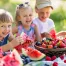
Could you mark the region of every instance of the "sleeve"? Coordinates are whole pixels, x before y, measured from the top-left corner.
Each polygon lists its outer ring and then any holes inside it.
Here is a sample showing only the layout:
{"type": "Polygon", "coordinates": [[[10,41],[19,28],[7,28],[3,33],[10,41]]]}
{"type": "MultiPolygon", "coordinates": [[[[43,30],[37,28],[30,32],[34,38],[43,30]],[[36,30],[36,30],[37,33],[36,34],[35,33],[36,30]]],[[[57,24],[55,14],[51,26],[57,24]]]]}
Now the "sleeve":
{"type": "Polygon", "coordinates": [[[37,25],[37,21],[35,17],[33,20],[33,24],[37,25]]]}

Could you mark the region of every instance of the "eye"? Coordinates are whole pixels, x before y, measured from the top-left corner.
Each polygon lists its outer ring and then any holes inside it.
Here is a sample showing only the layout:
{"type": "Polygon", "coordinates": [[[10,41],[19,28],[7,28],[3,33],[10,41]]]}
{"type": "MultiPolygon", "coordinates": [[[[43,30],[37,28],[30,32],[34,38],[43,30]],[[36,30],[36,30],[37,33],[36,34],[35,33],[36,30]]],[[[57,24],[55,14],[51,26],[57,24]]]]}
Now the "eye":
{"type": "Polygon", "coordinates": [[[24,17],[27,17],[27,15],[24,15],[24,17]]]}
{"type": "Polygon", "coordinates": [[[11,26],[12,25],[8,25],[9,29],[11,26]]]}
{"type": "Polygon", "coordinates": [[[3,25],[0,27],[5,28],[5,26],[3,25]]]}
{"type": "Polygon", "coordinates": [[[47,12],[45,13],[49,14],[49,12],[47,12]]]}
{"type": "Polygon", "coordinates": [[[32,14],[31,14],[28,16],[32,16],[32,14]]]}

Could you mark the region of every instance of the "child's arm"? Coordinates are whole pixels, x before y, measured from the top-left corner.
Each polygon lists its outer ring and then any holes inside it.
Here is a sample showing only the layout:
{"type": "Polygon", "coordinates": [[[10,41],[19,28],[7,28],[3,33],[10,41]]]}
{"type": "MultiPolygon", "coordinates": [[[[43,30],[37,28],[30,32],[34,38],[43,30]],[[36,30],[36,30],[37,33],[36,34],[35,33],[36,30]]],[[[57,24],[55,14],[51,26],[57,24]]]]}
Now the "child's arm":
{"type": "Polygon", "coordinates": [[[9,42],[6,44],[2,46],[1,45],[3,52],[4,50],[4,52],[14,48],[14,46],[18,44],[19,46],[19,44],[16,40],[15,38],[14,40],[13,40],[10,42],[9,42]]]}
{"type": "Polygon", "coordinates": [[[9,41],[11,41],[6,44],[2,46],[1,46],[3,50],[3,51],[7,51],[11,49],[12,49],[20,44],[22,44],[24,42],[22,38],[22,37],[19,36],[15,38],[14,37],[12,33],[10,33],[9,40],[9,41]]]}
{"type": "Polygon", "coordinates": [[[41,34],[40,34],[38,29],[36,25],[35,26],[35,31],[36,39],[37,41],[41,41],[42,39],[41,38],[41,34]]]}

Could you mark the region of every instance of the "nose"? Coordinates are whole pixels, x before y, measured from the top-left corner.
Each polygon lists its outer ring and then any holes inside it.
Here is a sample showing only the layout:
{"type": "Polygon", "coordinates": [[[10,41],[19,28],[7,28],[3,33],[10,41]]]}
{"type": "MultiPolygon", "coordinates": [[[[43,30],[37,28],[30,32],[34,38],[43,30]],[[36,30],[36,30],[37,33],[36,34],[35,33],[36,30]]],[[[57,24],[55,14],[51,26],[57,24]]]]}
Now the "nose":
{"type": "Polygon", "coordinates": [[[30,16],[27,16],[27,20],[30,20],[30,16]]]}
{"type": "Polygon", "coordinates": [[[44,12],[43,17],[46,17],[48,15],[45,13],[44,12]]]}
{"type": "Polygon", "coordinates": [[[7,31],[8,33],[9,30],[8,26],[7,28],[6,26],[5,31],[7,31]]]}

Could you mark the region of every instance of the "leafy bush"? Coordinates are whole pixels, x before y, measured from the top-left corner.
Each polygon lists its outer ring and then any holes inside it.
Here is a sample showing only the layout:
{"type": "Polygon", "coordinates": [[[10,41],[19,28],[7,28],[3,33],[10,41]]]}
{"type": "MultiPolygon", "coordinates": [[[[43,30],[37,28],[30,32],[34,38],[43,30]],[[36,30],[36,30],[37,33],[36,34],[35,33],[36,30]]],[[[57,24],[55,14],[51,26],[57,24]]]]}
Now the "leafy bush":
{"type": "Polygon", "coordinates": [[[59,8],[58,8],[54,11],[53,12],[50,17],[51,18],[52,18],[54,22],[56,27],[56,29],[57,33],[58,31],[65,30],[66,28],[63,27],[66,26],[66,21],[65,23],[66,19],[66,9],[65,11],[61,5],[59,8]]]}

